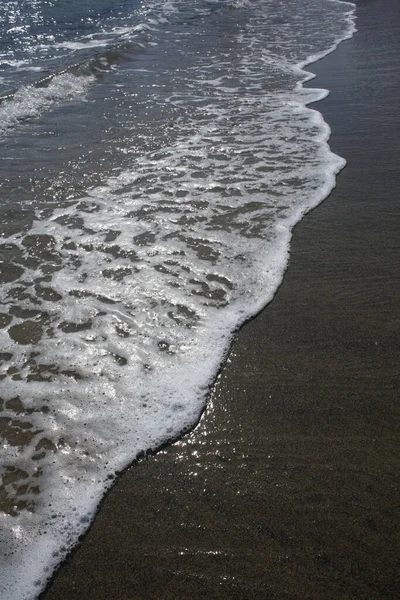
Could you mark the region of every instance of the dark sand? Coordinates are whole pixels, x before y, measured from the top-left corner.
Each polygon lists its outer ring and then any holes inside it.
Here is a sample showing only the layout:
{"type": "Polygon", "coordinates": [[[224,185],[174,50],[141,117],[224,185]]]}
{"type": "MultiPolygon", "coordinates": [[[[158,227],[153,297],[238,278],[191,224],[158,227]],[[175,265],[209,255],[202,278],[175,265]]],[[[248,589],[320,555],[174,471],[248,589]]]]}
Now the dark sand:
{"type": "Polygon", "coordinates": [[[398,434],[398,366],[400,331],[399,154],[400,44],[399,0],[359,0],[358,5],[358,34],[312,68],[319,78],[311,84],[333,90],[329,98],[317,106],[333,129],[331,148],[349,160],[331,197],[301,222],[294,232],[291,263],[284,281],[272,304],[239,332],[229,360],[213,390],[206,414],[197,429],[177,444],[127,470],[107,498],[85,540],[58,572],[45,600],[255,599],[380,600],[399,597],[398,560],[399,553],[398,434]]]}

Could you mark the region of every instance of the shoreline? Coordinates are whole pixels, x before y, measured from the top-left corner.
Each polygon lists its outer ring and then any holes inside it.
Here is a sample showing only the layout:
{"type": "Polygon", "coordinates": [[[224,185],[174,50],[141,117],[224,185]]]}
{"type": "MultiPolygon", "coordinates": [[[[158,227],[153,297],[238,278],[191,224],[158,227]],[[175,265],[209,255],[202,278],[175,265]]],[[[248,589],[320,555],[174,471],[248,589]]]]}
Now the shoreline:
{"type": "Polygon", "coordinates": [[[141,460],[125,472],[102,503],[98,515],[83,542],[60,569],[42,597],[46,600],[188,598],[284,600],[315,598],[319,600],[396,598],[397,592],[398,513],[397,470],[398,435],[396,424],[399,414],[396,380],[399,339],[399,247],[396,223],[399,179],[395,148],[398,143],[395,94],[380,96],[379,90],[396,87],[396,62],[384,74],[391,42],[398,65],[400,54],[394,51],[395,37],[383,40],[375,19],[390,19],[386,26],[395,27],[396,0],[373,0],[365,5],[358,1],[358,34],[309,68],[318,76],[306,85],[329,88],[329,97],[315,105],[332,129],[330,148],[348,161],[331,196],[309,214],[295,227],[291,245],[291,262],[274,300],[238,332],[229,357],[217,380],[199,425],[175,444],[141,460]],[[371,77],[366,91],[365,72],[371,77]],[[382,110],[376,112],[377,96],[382,110]],[[381,54],[375,52],[379,41],[381,54]]]}

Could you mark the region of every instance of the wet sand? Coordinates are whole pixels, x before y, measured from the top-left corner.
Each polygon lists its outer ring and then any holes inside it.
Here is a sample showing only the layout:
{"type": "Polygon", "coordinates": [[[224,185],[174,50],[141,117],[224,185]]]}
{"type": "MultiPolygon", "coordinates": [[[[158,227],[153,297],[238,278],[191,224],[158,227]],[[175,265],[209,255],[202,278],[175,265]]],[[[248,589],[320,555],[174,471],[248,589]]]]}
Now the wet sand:
{"type": "Polygon", "coordinates": [[[99,514],[83,542],[57,574],[44,600],[258,599],[379,600],[398,597],[399,516],[398,469],[399,442],[398,363],[400,339],[399,138],[398,110],[400,53],[399,6],[398,0],[358,0],[357,36],[343,43],[337,51],[311,67],[319,78],[310,84],[331,89],[331,96],[317,106],[333,129],[331,148],[349,161],[330,197],[295,228],[289,269],[273,303],[239,332],[230,356],[213,388],[207,409],[198,427],[181,441],[127,470],[102,504],[99,514]]]}

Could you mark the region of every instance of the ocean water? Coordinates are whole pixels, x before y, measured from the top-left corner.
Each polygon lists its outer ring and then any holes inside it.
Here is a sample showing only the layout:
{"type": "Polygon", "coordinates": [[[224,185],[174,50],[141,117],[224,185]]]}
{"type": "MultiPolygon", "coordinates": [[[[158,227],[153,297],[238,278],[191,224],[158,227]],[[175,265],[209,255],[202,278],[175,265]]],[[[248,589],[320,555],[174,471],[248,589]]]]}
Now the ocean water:
{"type": "Polygon", "coordinates": [[[44,589],[52,573],[93,519],[98,503],[119,472],[142,453],[156,448],[195,425],[235,330],[270,301],[282,279],[288,261],[291,230],[304,214],[328,196],[345,161],[328,150],[329,128],[319,113],[306,105],[326,96],[327,90],[304,88],[301,84],[313,76],[303,68],[329,52],[354,32],[354,5],[334,0],[86,0],[11,0],[0,4],[0,235],[0,437],[0,597],[5,600],[33,599],[44,589]]]}

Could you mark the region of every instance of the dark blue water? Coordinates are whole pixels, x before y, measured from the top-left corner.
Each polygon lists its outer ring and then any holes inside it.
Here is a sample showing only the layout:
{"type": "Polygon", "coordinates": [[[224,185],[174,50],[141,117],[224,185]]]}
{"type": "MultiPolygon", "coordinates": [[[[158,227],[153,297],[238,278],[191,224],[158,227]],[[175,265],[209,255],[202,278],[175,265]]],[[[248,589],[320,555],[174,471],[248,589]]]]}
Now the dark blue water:
{"type": "Polygon", "coordinates": [[[0,4],[0,97],[13,92],[22,84],[32,83],[45,76],[68,67],[72,64],[89,58],[106,45],[117,44],[122,35],[138,23],[140,12],[138,0],[121,0],[114,2],[107,0],[86,0],[82,2],[75,0],[7,0],[0,4]]]}

